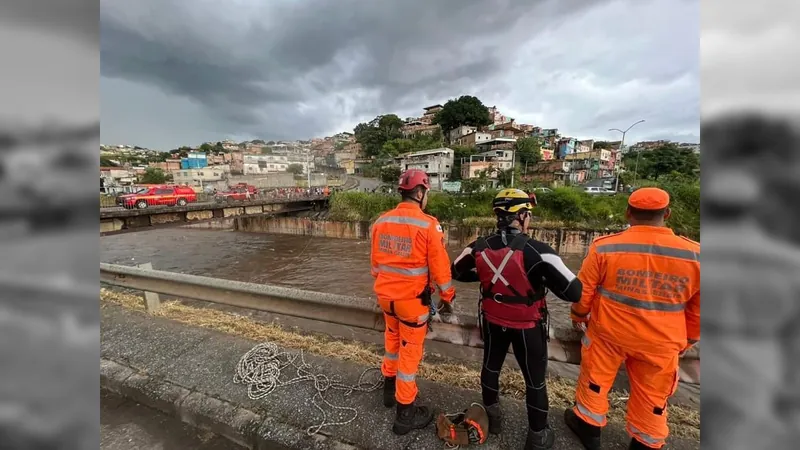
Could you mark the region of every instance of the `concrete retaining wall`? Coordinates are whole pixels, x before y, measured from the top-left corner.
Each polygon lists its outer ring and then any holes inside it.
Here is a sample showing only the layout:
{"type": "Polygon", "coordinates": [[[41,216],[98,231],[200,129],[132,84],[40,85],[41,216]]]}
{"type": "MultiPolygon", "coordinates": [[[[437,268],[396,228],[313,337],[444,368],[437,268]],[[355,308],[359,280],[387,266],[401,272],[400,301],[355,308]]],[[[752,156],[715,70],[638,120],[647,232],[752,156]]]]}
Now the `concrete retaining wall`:
{"type": "MultiPolygon", "coordinates": [[[[245,217],[237,219],[237,229],[241,231],[282,234],[364,240],[369,239],[369,233],[370,223],[365,221],[359,222],[348,222],[320,221],[296,217],[281,217],[277,218],[261,217],[245,217]]],[[[584,255],[593,240],[612,231],[540,228],[532,230],[532,235],[535,239],[548,243],[562,255],[584,255]]],[[[460,247],[468,244],[478,236],[491,233],[493,229],[485,228],[450,225],[443,225],[444,230],[448,245],[460,247]]]]}

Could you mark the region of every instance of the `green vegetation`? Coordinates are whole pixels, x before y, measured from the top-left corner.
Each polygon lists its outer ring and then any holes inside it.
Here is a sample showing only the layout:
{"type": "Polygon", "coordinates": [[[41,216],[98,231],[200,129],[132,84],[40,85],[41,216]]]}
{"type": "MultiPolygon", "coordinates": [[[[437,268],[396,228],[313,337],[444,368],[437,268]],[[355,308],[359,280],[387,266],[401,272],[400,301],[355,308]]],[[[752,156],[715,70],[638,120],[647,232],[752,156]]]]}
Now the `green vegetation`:
{"type": "Polygon", "coordinates": [[[153,167],[147,167],[144,173],[141,177],[140,183],[145,184],[161,184],[166,183],[167,179],[166,175],[162,169],[153,167]]]}
{"type": "Polygon", "coordinates": [[[286,169],[286,172],[296,175],[302,174],[304,170],[303,165],[298,163],[292,163],[291,165],[290,163],[286,169]]]}
{"type": "Polygon", "coordinates": [[[541,150],[542,143],[538,137],[524,137],[517,140],[515,144],[516,156],[517,160],[523,165],[528,164],[534,165],[542,159],[541,150]]]}
{"type": "MultiPolygon", "coordinates": [[[[624,213],[627,203],[628,194],[608,196],[585,194],[574,187],[555,188],[552,192],[536,194],[540,204],[534,211],[534,226],[603,229],[618,229],[626,224],[624,213]]],[[[454,195],[435,192],[430,196],[427,212],[445,222],[485,227],[493,225],[491,201],[497,191],[488,190],[469,194],[454,195]]],[[[682,177],[665,177],[657,185],[670,193],[672,214],[668,223],[677,233],[699,240],[699,207],[700,197],[699,180],[682,177]]],[[[330,214],[331,220],[346,221],[372,221],[385,211],[394,207],[399,200],[399,196],[374,193],[352,192],[342,192],[332,195],[330,214]]]]}
{"type": "Polygon", "coordinates": [[[404,138],[400,130],[404,124],[403,120],[394,114],[388,114],[386,115],[378,116],[368,123],[359,123],[354,129],[354,134],[357,142],[361,144],[363,150],[367,156],[377,156],[381,154],[384,144],[391,140],[404,138]]]}
{"type": "Polygon", "coordinates": [[[439,148],[443,147],[443,136],[441,130],[437,129],[434,133],[430,134],[417,133],[407,138],[398,138],[390,140],[384,143],[380,152],[384,155],[393,157],[405,153],[421,151],[439,148]]]}
{"type": "Polygon", "coordinates": [[[663,176],[680,176],[693,178],[698,176],[700,167],[700,159],[698,154],[694,153],[691,149],[681,148],[671,142],[649,151],[638,152],[638,171],[636,162],[637,158],[637,152],[630,152],[624,156],[623,161],[628,172],[632,175],[636,170],[638,179],[657,181],[663,176]]]}
{"type": "Polygon", "coordinates": [[[389,166],[383,167],[380,171],[380,178],[383,183],[394,185],[397,184],[401,174],[400,168],[396,166],[389,166]]]}
{"type": "Polygon", "coordinates": [[[444,104],[442,109],[434,116],[433,124],[439,124],[442,130],[447,131],[454,129],[462,125],[476,126],[477,127],[490,125],[492,122],[488,109],[479,99],[473,96],[464,95],[456,99],[451,99],[444,104]]]}
{"type": "Polygon", "coordinates": [[[103,167],[118,167],[119,165],[113,161],[112,160],[112,159],[106,156],[100,156],[100,166],[103,167]]]}

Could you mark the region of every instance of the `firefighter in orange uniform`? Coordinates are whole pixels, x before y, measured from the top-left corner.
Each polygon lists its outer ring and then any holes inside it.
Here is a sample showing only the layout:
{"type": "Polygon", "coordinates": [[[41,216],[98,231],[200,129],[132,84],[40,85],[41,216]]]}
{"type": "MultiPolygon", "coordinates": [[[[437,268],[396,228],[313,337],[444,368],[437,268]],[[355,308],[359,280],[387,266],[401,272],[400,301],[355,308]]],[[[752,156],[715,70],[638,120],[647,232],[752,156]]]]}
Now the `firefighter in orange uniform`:
{"type": "Polygon", "coordinates": [[[385,353],[381,369],[384,376],[384,406],[397,408],[392,432],[402,435],[414,430],[426,427],[433,419],[433,414],[429,407],[415,404],[418,391],[415,379],[421,358],[431,312],[435,308],[444,315],[452,314],[452,303],[455,299],[455,291],[452,286],[449,257],[446,251],[443,231],[437,219],[423,212],[427,204],[430,184],[428,175],[423,170],[411,169],[401,175],[398,186],[403,200],[396,208],[385,213],[375,221],[371,233],[371,256],[372,274],[375,278],[374,289],[385,319],[385,353]],[[437,306],[432,304],[433,287],[438,287],[442,304],[437,306]]]}
{"type": "Polygon", "coordinates": [[[582,299],[571,307],[571,316],[574,326],[587,329],[582,339],[582,357],[574,407],[565,411],[565,422],[580,439],[586,449],[599,449],[608,406],[607,395],[623,361],[630,381],[630,397],[627,404],[627,430],[631,438],[629,449],[662,448],[668,435],[667,416],[667,402],[678,387],[679,356],[700,340],[700,243],[674,234],[664,223],[670,214],[668,193],[658,188],[641,188],[630,195],[626,214],[630,227],[623,232],[596,239],[590,247],[579,274],[583,287],[582,299]]]}

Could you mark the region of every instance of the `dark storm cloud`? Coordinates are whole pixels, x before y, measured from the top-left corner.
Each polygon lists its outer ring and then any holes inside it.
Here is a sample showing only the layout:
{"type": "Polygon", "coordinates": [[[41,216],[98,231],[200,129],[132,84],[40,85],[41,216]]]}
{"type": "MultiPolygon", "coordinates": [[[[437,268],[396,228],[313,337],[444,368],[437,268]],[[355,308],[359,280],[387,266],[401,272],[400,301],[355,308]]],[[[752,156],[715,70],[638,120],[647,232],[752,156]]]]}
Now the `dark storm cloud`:
{"type": "Polygon", "coordinates": [[[124,79],[158,87],[167,93],[181,95],[204,105],[230,124],[232,133],[243,132],[280,137],[305,137],[322,132],[341,121],[343,100],[337,94],[362,98],[351,110],[361,115],[393,111],[427,98],[439,100],[468,91],[474,86],[485,83],[507,68],[515,44],[601,2],[591,1],[472,0],[396,1],[317,0],[270,2],[220,2],[164,0],[113,1],[101,0],[101,74],[106,77],[124,79]],[[307,112],[297,105],[303,102],[313,105],[307,112]]]}
{"type": "Polygon", "coordinates": [[[98,15],[99,7],[97,0],[13,0],[0,3],[0,19],[43,28],[53,29],[65,34],[77,37],[82,40],[84,44],[96,46],[98,31],[98,15]]]}

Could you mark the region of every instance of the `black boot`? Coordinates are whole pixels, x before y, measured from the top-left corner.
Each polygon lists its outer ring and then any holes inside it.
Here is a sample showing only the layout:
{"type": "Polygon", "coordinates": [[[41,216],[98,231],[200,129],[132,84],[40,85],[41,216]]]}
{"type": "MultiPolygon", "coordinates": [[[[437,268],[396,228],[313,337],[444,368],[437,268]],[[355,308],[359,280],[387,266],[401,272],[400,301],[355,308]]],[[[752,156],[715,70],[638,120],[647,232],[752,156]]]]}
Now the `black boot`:
{"type": "Polygon", "coordinates": [[[567,426],[575,433],[586,450],[600,450],[601,446],[601,427],[595,426],[585,422],[570,408],[565,410],[564,419],[567,426]]]}
{"type": "Polygon", "coordinates": [[[486,411],[489,423],[489,433],[495,435],[499,435],[502,431],[502,423],[503,415],[499,403],[496,403],[490,406],[485,406],[485,411],[486,411]]]}
{"type": "Polygon", "coordinates": [[[525,446],[525,450],[542,449],[550,449],[554,445],[555,439],[555,435],[553,430],[548,424],[545,428],[539,431],[528,430],[527,438],[525,446]]]}
{"type": "Polygon", "coordinates": [[[422,429],[428,426],[432,421],[434,417],[432,412],[427,406],[418,406],[415,404],[405,405],[397,402],[397,412],[392,431],[398,435],[404,435],[415,429],[422,429]]]}
{"type": "Polygon", "coordinates": [[[653,448],[645,445],[637,440],[631,437],[631,441],[629,445],[628,450],[653,450],[653,448]]]}
{"type": "Polygon", "coordinates": [[[396,377],[384,377],[383,396],[383,401],[385,408],[394,407],[396,403],[395,397],[396,389],[396,377]]]}

